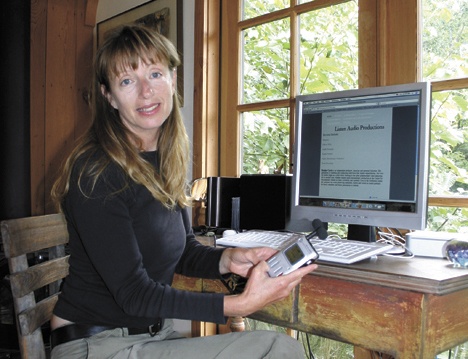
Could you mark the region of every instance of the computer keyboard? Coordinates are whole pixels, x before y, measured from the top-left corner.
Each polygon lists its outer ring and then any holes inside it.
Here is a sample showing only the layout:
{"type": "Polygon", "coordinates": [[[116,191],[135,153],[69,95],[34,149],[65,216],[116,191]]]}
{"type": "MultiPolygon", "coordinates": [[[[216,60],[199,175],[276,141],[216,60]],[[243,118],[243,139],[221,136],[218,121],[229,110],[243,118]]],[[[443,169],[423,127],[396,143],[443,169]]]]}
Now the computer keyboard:
{"type": "MultiPolygon", "coordinates": [[[[392,245],[373,242],[364,242],[342,239],[328,239],[324,240],[318,239],[313,239],[309,241],[320,255],[318,261],[331,262],[345,264],[350,264],[387,252],[393,247],[392,245]]],[[[252,230],[217,239],[216,244],[224,246],[249,248],[254,247],[265,246],[280,249],[299,236],[304,236],[301,234],[289,232],[268,231],[252,230]]]]}
{"type": "Polygon", "coordinates": [[[310,242],[319,254],[319,260],[323,261],[346,264],[354,263],[366,259],[370,258],[376,255],[382,254],[390,250],[394,246],[387,244],[372,242],[365,242],[343,239],[328,239],[324,240],[316,239],[312,239],[310,242]]]}
{"type": "Polygon", "coordinates": [[[291,232],[265,231],[252,230],[250,231],[243,232],[216,239],[216,244],[224,246],[249,248],[256,247],[270,247],[278,250],[299,236],[303,236],[304,235],[291,232]]]}

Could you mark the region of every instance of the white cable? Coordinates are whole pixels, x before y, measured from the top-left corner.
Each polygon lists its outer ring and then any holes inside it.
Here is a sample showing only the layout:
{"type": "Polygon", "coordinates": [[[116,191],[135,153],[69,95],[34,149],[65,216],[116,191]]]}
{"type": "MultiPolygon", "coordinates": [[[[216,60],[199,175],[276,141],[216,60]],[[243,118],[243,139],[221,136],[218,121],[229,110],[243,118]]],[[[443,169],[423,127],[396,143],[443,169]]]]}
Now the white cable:
{"type": "Polygon", "coordinates": [[[406,240],[401,235],[395,234],[391,228],[386,228],[390,233],[378,230],[378,236],[381,238],[376,242],[388,244],[398,247],[400,247],[403,249],[403,253],[399,254],[384,253],[385,256],[388,256],[404,258],[413,258],[414,256],[412,252],[406,247],[406,240]]]}

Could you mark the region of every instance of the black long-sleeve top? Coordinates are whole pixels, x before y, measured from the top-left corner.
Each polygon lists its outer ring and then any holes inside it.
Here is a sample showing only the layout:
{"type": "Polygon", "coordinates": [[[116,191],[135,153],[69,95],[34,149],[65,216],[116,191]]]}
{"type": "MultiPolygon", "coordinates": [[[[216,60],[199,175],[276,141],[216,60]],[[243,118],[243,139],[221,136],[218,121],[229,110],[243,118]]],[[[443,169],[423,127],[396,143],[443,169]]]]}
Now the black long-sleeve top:
{"type": "MultiPolygon", "coordinates": [[[[67,222],[70,239],[70,270],[53,313],[72,322],[129,327],[143,327],[153,324],[157,318],[173,318],[224,323],[223,306],[223,294],[189,292],[171,288],[174,273],[205,278],[219,278],[219,261],[223,250],[201,245],[192,233],[188,211],[184,209],[169,210],[153,197],[144,186],[133,184],[122,190],[125,181],[123,171],[115,164],[109,165],[96,183],[90,196],[84,196],[78,185],[78,175],[80,167],[86,164],[85,160],[79,160],[73,169],[69,192],[64,200],[63,209],[67,222]]],[[[147,152],[141,155],[157,167],[157,152],[147,152]]],[[[89,179],[81,178],[81,185],[88,194],[91,183],[89,179]]],[[[102,152],[93,156],[105,156],[102,152]]]]}

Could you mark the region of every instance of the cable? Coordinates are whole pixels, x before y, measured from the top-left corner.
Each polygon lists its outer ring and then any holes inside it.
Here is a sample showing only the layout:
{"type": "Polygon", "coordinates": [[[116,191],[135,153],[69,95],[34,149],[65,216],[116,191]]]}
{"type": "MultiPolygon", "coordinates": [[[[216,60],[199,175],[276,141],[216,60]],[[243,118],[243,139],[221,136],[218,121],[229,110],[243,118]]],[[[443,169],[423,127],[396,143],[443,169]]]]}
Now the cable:
{"type": "Polygon", "coordinates": [[[402,249],[402,253],[385,253],[382,255],[387,256],[405,258],[413,258],[414,254],[407,248],[406,244],[406,240],[398,229],[393,229],[386,227],[385,231],[378,227],[378,233],[379,239],[375,242],[389,244],[402,249]]]}
{"type": "Polygon", "coordinates": [[[337,234],[333,234],[329,235],[326,239],[328,240],[329,239],[343,239],[337,234]]]}
{"type": "Polygon", "coordinates": [[[304,337],[305,334],[306,339],[308,354],[308,358],[313,359],[315,359],[315,355],[314,357],[313,353],[311,349],[311,346],[309,338],[309,334],[301,332],[304,337]]]}

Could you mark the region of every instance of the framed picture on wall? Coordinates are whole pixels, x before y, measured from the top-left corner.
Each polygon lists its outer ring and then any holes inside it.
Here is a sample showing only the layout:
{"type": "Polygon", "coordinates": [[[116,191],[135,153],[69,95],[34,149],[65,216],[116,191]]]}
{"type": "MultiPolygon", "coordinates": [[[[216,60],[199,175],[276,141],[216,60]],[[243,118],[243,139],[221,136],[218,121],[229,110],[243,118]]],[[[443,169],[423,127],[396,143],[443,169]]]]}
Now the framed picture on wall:
{"type": "MultiPolygon", "coordinates": [[[[176,47],[183,63],[183,7],[183,0],[153,0],[106,20],[98,23],[96,33],[98,46],[102,43],[108,31],[120,25],[132,23],[141,23],[147,26],[154,28],[160,33],[170,39],[176,47]]],[[[178,93],[181,100],[181,106],[183,103],[183,93],[184,89],[183,82],[183,64],[177,68],[178,93]]]]}

